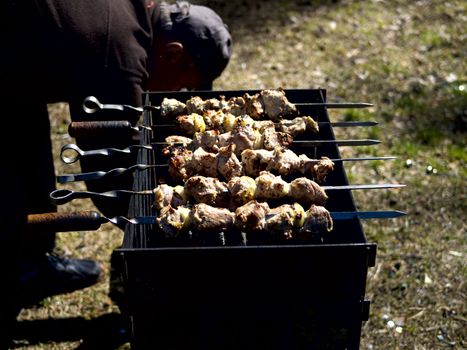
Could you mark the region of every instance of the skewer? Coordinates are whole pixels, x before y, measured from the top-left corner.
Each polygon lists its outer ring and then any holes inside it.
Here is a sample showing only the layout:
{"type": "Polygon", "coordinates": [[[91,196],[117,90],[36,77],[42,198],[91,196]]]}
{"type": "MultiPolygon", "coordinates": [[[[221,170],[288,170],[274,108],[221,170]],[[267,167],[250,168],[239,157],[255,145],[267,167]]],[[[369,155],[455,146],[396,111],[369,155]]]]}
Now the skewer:
{"type": "MultiPolygon", "coordinates": [[[[106,172],[104,171],[89,172],[76,174],[66,174],[60,175],[56,177],[58,183],[63,183],[79,181],[84,181],[95,180],[100,179],[106,177],[118,176],[130,172],[135,171],[139,171],[148,169],[153,168],[167,168],[169,164],[144,165],[146,164],[137,164],[126,168],[118,168],[112,169],[106,172]]],[[[343,158],[331,159],[332,162],[355,161],[375,161],[392,160],[397,159],[397,157],[391,156],[385,156],[381,157],[365,157],[347,158],[343,158]]]]}
{"type": "MultiPolygon", "coordinates": [[[[337,122],[317,122],[317,123],[319,127],[328,125],[332,127],[366,127],[375,126],[379,124],[377,121],[341,121],[337,122]]],[[[176,128],[176,124],[154,124],[150,127],[155,128],[176,128]]]]}
{"type": "MultiPolygon", "coordinates": [[[[83,109],[86,113],[91,114],[95,113],[101,110],[107,110],[130,111],[142,113],[145,110],[160,110],[161,106],[156,106],[146,105],[141,107],[137,107],[129,105],[123,104],[104,104],[99,101],[95,96],[89,96],[84,99],[83,105],[83,109]]],[[[294,103],[295,106],[312,106],[316,107],[337,108],[337,109],[344,108],[366,108],[374,106],[370,103],[338,102],[324,102],[322,103],[294,103]]]]}
{"type": "MultiPolygon", "coordinates": [[[[95,211],[85,211],[83,212],[75,212],[67,213],[59,212],[44,214],[29,214],[27,220],[28,229],[39,229],[44,226],[50,229],[51,224],[53,227],[53,231],[61,232],[78,231],[97,230],[102,224],[111,223],[121,228],[124,224],[143,225],[152,225],[156,223],[156,216],[138,216],[133,218],[129,218],[124,216],[118,216],[110,218],[106,217],[95,211]]],[[[330,212],[331,216],[333,220],[352,220],[356,218],[363,219],[386,219],[397,218],[407,215],[404,211],[390,210],[388,211],[366,211],[344,212],[330,212]]]]}
{"type": "MultiPolygon", "coordinates": [[[[398,218],[407,215],[405,212],[394,210],[390,210],[386,211],[370,211],[338,212],[330,212],[331,216],[333,220],[351,220],[356,218],[363,219],[383,219],[398,218]]],[[[119,226],[126,223],[135,224],[148,224],[146,225],[156,224],[156,217],[152,216],[141,216],[132,218],[128,218],[124,216],[120,216],[109,218],[101,216],[102,223],[109,222],[119,226]]]]}
{"type": "MultiPolygon", "coordinates": [[[[97,155],[102,156],[111,156],[117,153],[124,154],[130,154],[138,150],[143,149],[153,150],[153,146],[166,146],[170,144],[166,142],[153,142],[149,145],[132,145],[123,149],[112,148],[108,148],[84,151],[74,144],[67,144],[62,147],[60,154],[62,161],[67,164],[73,163],[84,157],[97,155]]],[[[348,139],[350,140],[294,140],[293,144],[301,147],[312,146],[316,146],[330,144],[336,144],[339,146],[367,146],[379,144],[382,141],[371,139],[358,139],[354,140],[348,139]]],[[[169,143],[172,145],[187,145],[181,142],[182,143],[169,143]]]]}
{"type": "MultiPolygon", "coordinates": [[[[101,198],[113,198],[111,199],[121,198],[125,196],[138,195],[149,195],[154,196],[153,190],[138,191],[126,190],[116,190],[104,192],[80,191],[76,191],[65,189],[58,189],[50,193],[50,199],[52,203],[56,205],[65,204],[75,199],[82,198],[88,198],[92,199],[101,198]]],[[[320,186],[324,190],[352,190],[385,189],[406,187],[402,184],[391,184],[387,183],[385,184],[372,184],[354,185],[332,186],[320,186]]]]}

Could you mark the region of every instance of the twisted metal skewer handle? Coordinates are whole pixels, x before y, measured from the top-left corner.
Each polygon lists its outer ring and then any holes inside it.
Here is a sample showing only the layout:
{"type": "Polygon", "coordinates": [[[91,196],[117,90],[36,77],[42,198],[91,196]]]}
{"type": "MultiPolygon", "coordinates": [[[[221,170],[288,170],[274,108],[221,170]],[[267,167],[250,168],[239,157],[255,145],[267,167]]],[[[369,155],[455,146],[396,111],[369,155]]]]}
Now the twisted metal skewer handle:
{"type": "Polygon", "coordinates": [[[83,109],[86,113],[91,114],[95,113],[101,110],[108,110],[127,111],[131,111],[140,113],[144,111],[145,109],[158,110],[160,107],[153,106],[149,106],[137,107],[125,104],[104,104],[99,101],[95,96],[89,96],[84,99],[83,104],[83,109]]]}
{"type": "Polygon", "coordinates": [[[77,145],[73,144],[67,144],[62,147],[60,154],[60,157],[63,162],[67,164],[73,163],[77,161],[83,157],[100,155],[98,156],[111,156],[116,153],[125,154],[129,154],[139,149],[143,148],[151,150],[153,148],[150,146],[138,145],[134,145],[124,148],[125,149],[109,148],[100,149],[85,151],[80,149],[77,145]]]}
{"type": "Polygon", "coordinates": [[[142,191],[118,190],[103,192],[102,193],[87,191],[76,191],[65,189],[57,189],[59,190],[52,191],[49,196],[51,203],[56,205],[65,204],[75,199],[82,198],[96,199],[97,198],[110,198],[114,199],[121,198],[125,196],[138,195],[153,195],[153,190],[142,191]]]}
{"type": "Polygon", "coordinates": [[[145,170],[150,168],[159,167],[159,165],[153,165],[137,164],[126,168],[115,168],[108,171],[101,171],[89,172],[77,174],[68,174],[60,175],[56,177],[58,183],[64,183],[78,181],[85,181],[101,179],[101,178],[119,176],[130,172],[137,171],[145,170]]]}

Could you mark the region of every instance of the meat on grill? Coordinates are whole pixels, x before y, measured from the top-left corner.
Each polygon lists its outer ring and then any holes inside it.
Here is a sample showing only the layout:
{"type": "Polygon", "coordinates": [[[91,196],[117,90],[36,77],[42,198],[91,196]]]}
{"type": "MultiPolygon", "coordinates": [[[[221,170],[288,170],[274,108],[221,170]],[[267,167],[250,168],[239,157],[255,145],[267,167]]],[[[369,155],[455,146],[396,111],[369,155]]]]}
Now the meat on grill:
{"type": "Polygon", "coordinates": [[[235,220],[235,214],[227,209],[214,207],[203,203],[202,203],[193,206],[190,213],[191,228],[197,231],[206,233],[211,232],[219,232],[226,231],[232,228],[234,224],[235,220]]]}
{"type": "Polygon", "coordinates": [[[293,237],[293,233],[301,228],[301,225],[305,216],[305,212],[302,206],[297,203],[292,204],[285,204],[278,207],[272,209],[267,213],[266,220],[266,225],[268,232],[272,235],[276,237],[280,240],[285,240],[289,239],[293,237]]]}
{"type": "Polygon", "coordinates": [[[275,123],[270,120],[254,120],[248,115],[244,115],[236,116],[228,112],[226,113],[221,110],[215,111],[210,110],[201,115],[196,113],[192,113],[187,115],[181,115],[176,118],[176,123],[179,127],[184,135],[190,136],[197,132],[202,132],[206,130],[216,130],[221,133],[231,131],[240,126],[250,126],[260,131],[271,128],[287,133],[294,137],[306,132],[318,133],[319,129],[317,122],[311,116],[300,116],[293,119],[284,119],[275,123]]]}
{"type": "Polygon", "coordinates": [[[260,131],[249,125],[244,126],[237,126],[234,130],[220,134],[218,130],[208,130],[204,132],[195,133],[192,140],[186,137],[176,135],[170,136],[165,139],[169,147],[175,144],[182,144],[192,150],[201,147],[210,152],[217,152],[220,147],[224,147],[234,145],[235,154],[240,155],[243,150],[250,149],[262,149],[273,150],[276,148],[286,148],[292,144],[293,140],[291,135],[283,132],[279,132],[272,128],[268,128],[260,131]]]}
{"type": "Polygon", "coordinates": [[[275,208],[270,208],[268,204],[253,200],[238,208],[233,212],[227,209],[214,207],[206,204],[197,204],[190,208],[185,206],[174,208],[170,206],[163,208],[156,220],[157,225],[167,238],[175,238],[189,231],[208,233],[226,232],[235,227],[246,234],[247,239],[258,232],[265,232],[272,237],[280,241],[288,240],[292,238],[309,239],[316,235],[320,235],[332,231],[333,223],[330,213],[323,206],[312,205],[306,212],[299,203],[285,204],[275,208]]]}
{"type": "Polygon", "coordinates": [[[261,149],[256,150],[246,149],[241,154],[241,160],[238,159],[233,151],[233,147],[226,147],[219,153],[211,153],[206,151],[202,148],[198,148],[193,152],[180,146],[170,146],[164,150],[164,154],[170,156],[169,165],[169,173],[175,180],[184,180],[191,176],[198,175],[217,177],[218,174],[228,180],[235,176],[245,175],[254,177],[258,176],[260,172],[264,170],[277,173],[281,175],[290,175],[296,173],[301,173],[305,175],[309,175],[316,181],[324,181],[328,173],[333,170],[334,164],[328,157],[321,157],[321,159],[310,159],[305,154],[297,155],[292,150],[277,148],[272,151],[261,149]]]}
{"type": "Polygon", "coordinates": [[[204,100],[198,96],[194,96],[184,103],[170,99],[164,99],[161,106],[161,116],[166,117],[177,115],[195,113],[202,115],[208,111],[214,111],[221,110],[225,113],[230,113],[237,116],[242,115],[248,115],[255,119],[260,119],[266,117],[274,121],[278,121],[284,118],[292,116],[298,116],[298,111],[296,107],[293,103],[289,102],[283,89],[268,89],[252,95],[246,93],[242,96],[233,97],[227,100],[223,96],[219,99],[212,98],[204,100]]]}
{"type": "Polygon", "coordinates": [[[186,204],[187,200],[187,196],[186,195],[184,186],[176,185],[178,186],[173,187],[165,184],[161,184],[154,189],[155,203],[155,207],[158,211],[169,205],[175,208],[182,205],[186,204]]]}
{"type": "Polygon", "coordinates": [[[225,206],[229,202],[230,198],[230,193],[227,185],[216,178],[212,177],[197,176],[193,176],[186,180],[184,188],[187,195],[193,197],[197,203],[203,203],[215,206],[225,206]]]}
{"type": "Polygon", "coordinates": [[[316,235],[333,231],[333,221],[331,215],[324,207],[312,204],[305,214],[305,219],[302,226],[298,233],[298,237],[301,239],[307,240],[316,235]]]}
{"type": "Polygon", "coordinates": [[[266,229],[266,216],[270,210],[269,205],[265,202],[261,203],[254,200],[252,200],[235,210],[235,225],[239,230],[243,232],[262,231],[266,229]]]}
{"type": "Polygon", "coordinates": [[[334,163],[328,157],[321,157],[321,159],[311,159],[304,154],[297,155],[292,150],[277,148],[273,151],[265,150],[245,150],[241,155],[241,159],[245,174],[253,177],[258,176],[260,172],[265,170],[276,172],[281,175],[289,175],[295,173],[309,174],[317,181],[323,181],[328,173],[333,170],[334,163]]]}
{"type": "Polygon", "coordinates": [[[180,206],[176,208],[170,206],[163,207],[156,219],[156,224],[163,233],[164,233],[165,237],[171,239],[176,238],[190,229],[190,216],[191,210],[184,206],[180,206]]]}
{"type": "Polygon", "coordinates": [[[290,184],[283,180],[280,176],[276,176],[269,172],[264,171],[255,179],[246,176],[234,177],[228,183],[222,182],[213,177],[195,176],[188,178],[185,182],[183,190],[178,185],[173,188],[164,184],[159,186],[154,190],[156,203],[155,207],[159,209],[169,204],[173,206],[187,204],[190,199],[194,199],[195,203],[203,203],[218,206],[236,208],[252,200],[290,199],[303,204],[311,204],[324,205],[329,197],[320,185],[310,179],[303,177],[293,180],[290,184]]]}
{"type": "Polygon", "coordinates": [[[161,108],[160,113],[161,117],[174,117],[186,113],[186,104],[177,100],[178,99],[168,98],[164,98],[161,104],[161,108]]]}

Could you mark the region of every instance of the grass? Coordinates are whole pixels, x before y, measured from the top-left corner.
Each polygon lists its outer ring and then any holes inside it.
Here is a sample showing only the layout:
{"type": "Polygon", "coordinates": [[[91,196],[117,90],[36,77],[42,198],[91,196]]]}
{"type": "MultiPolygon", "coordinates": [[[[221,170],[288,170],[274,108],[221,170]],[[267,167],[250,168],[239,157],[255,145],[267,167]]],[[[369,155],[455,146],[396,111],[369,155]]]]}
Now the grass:
{"type": "MultiPolygon", "coordinates": [[[[339,100],[373,102],[375,107],[365,110],[331,111],[332,120],[377,120],[381,125],[371,130],[336,130],[338,138],[369,137],[380,138],[384,142],[376,147],[342,148],[342,156],[375,155],[397,155],[396,161],[350,165],[346,168],[351,182],[362,183],[377,179],[408,184],[403,190],[371,192],[355,191],[355,198],[360,210],[391,208],[408,211],[408,217],[380,222],[363,222],[367,240],[378,244],[377,262],[368,275],[367,297],[372,300],[369,321],[362,326],[361,349],[466,349],[467,316],[465,307],[466,285],[466,153],[466,47],[467,3],[461,0],[435,1],[376,0],[372,1],[227,1],[203,1],[218,11],[229,25],[234,35],[234,55],[224,74],[215,83],[215,89],[308,88],[321,87],[327,89],[329,100],[339,100]],[[436,172],[426,171],[430,165],[436,172]]],[[[18,319],[25,320],[81,316],[91,318],[117,310],[107,296],[109,282],[105,280],[96,286],[83,291],[47,299],[41,307],[23,310],[18,319]]],[[[105,225],[98,232],[59,234],[58,246],[63,252],[80,257],[92,257],[102,262],[108,272],[110,252],[121,243],[122,233],[109,225],[105,225]]],[[[51,105],[56,156],[61,145],[72,141],[66,134],[68,119],[66,104],[51,105]]],[[[45,344],[17,344],[20,349],[74,349],[81,343],[78,339],[71,342],[52,342],[45,344]]],[[[76,201],[59,209],[66,211],[93,208],[90,202],[76,201]]],[[[57,161],[57,173],[78,172],[78,168],[66,167],[57,161]]]]}

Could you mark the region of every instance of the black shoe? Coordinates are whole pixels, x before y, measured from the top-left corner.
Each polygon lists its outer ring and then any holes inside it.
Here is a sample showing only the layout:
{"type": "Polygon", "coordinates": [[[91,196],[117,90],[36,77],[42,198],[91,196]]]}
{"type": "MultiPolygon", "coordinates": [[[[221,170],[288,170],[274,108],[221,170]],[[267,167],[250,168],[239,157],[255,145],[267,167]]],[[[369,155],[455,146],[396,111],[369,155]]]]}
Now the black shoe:
{"type": "Polygon", "coordinates": [[[20,286],[23,301],[27,304],[35,304],[47,297],[71,292],[88,287],[98,282],[102,270],[100,264],[92,260],[85,260],[64,258],[55,256],[47,253],[43,258],[38,259],[38,261],[30,261],[23,264],[23,272],[20,277],[20,286]]]}

